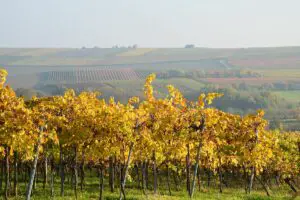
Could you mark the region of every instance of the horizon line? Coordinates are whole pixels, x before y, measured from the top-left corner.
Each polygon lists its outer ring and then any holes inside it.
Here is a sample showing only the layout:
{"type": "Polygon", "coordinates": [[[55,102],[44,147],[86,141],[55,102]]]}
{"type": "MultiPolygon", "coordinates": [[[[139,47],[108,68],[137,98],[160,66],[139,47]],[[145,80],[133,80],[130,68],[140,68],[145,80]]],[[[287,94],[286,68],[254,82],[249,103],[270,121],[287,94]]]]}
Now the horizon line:
{"type": "Polygon", "coordinates": [[[138,49],[145,49],[149,48],[154,49],[247,49],[266,48],[287,48],[300,47],[300,45],[289,45],[271,46],[251,46],[231,47],[207,47],[199,46],[195,45],[195,47],[187,48],[183,46],[173,47],[152,47],[142,46],[138,46],[135,48],[130,48],[130,44],[129,46],[121,45],[117,47],[113,47],[117,45],[115,45],[110,47],[101,47],[96,45],[92,47],[83,46],[79,47],[78,47],[56,46],[58,47],[52,46],[10,46],[0,46],[1,49],[106,49],[119,48],[138,49]]]}

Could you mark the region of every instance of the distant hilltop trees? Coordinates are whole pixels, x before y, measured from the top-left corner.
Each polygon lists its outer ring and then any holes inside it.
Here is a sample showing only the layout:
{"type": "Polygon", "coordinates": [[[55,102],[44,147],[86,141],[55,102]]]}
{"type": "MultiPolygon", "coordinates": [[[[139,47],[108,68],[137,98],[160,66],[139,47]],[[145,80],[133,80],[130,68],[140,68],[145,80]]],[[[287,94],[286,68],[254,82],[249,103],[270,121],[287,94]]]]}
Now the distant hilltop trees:
{"type": "MultiPolygon", "coordinates": [[[[124,46],[114,45],[110,48],[122,48],[120,49],[124,48],[122,49],[126,48],[130,49],[134,49],[138,48],[138,45],[136,44],[132,44],[134,45],[124,46]]],[[[89,49],[88,47],[82,46],[81,48],[82,50],[89,49]]],[[[95,46],[94,45],[93,49],[98,49],[101,47],[95,46]]]]}
{"type": "Polygon", "coordinates": [[[197,47],[193,44],[187,44],[186,43],[185,48],[194,48],[197,47]]]}
{"type": "Polygon", "coordinates": [[[115,45],[111,47],[113,48],[124,48],[135,49],[139,47],[137,46],[139,45],[135,44],[131,46],[129,45],[128,47],[124,46],[115,45]]]}

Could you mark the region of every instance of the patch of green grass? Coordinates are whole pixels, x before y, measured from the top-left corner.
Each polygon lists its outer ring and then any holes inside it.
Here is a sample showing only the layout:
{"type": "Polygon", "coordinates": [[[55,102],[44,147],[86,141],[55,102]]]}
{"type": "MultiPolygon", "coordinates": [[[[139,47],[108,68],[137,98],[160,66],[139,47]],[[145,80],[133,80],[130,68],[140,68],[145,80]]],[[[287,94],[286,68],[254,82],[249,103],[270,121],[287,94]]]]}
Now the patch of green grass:
{"type": "MultiPolygon", "coordinates": [[[[287,200],[292,199],[293,193],[287,188],[283,186],[279,187],[273,185],[271,197],[268,197],[263,190],[255,187],[251,194],[246,194],[242,186],[238,188],[224,187],[223,189],[223,193],[219,193],[217,186],[218,185],[212,184],[211,187],[203,187],[201,193],[196,188],[193,200],[200,200],[249,200],[287,200]]],[[[136,189],[136,183],[128,181],[126,187],[126,200],[189,200],[190,199],[185,189],[185,184],[182,182],[180,191],[175,191],[175,186],[171,184],[172,192],[170,196],[165,181],[159,183],[158,195],[153,193],[152,189],[146,190],[146,194],[145,196],[141,190],[136,189]]],[[[99,199],[99,190],[98,179],[94,173],[92,176],[87,176],[84,189],[83,191],[80,190],[80,186],[78,186],[78,200],[99,199]]],[[[56,177],[54,188],[54,199],[67,200],[75,199],[74,192],[70,183],[70,179],[66,177],[65,188],[65,193],[64,197],[60,197],[60,186],[59,177],[56,177]]],[[[43,190],[42,182],[38,182],[32,196],[32,200],[41,200],[52,199],[50,196],[50,188],[48,184],[45,190],[43,190]]],[[[119,196],[119,189],[117,186],[114,193],[109,192],[108,180],[104,179],[104,188],[103,199],[108,200],[117,200],[119,196]]],[[[23,182],[19,184],[19,196],[16,198],[12,197],[9,199],[24,199],[26,184],[23,182]]],[[[298,197],[293,200],[299,200],[300,198],[298,197]]]]}

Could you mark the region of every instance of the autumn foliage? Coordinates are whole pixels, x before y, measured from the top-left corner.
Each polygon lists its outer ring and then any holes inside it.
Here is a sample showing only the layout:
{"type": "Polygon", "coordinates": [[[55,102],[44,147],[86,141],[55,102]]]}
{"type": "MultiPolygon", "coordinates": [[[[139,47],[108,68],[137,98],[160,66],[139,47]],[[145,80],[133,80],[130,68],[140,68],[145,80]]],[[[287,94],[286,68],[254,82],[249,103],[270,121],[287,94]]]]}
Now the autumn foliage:
{"type": "MultiPolygon", "coordinates": [[[[300,166],[300,132],[283,132],[267,130],[268,122],[263,118],[264,113],[261,109],[255,113],[243,116],[226,113],[211,106],[213,100],[222,95],[216,93],[200,94],[197,102],[191,102],[184,98],[180,91],[171,85],[167,87],[169,93],[163,98],[156,98],[154,89],[151,84],[155,79],[155,74],[150,75],[146,80],[144,87],[145,100],[141,101],[136,97],[130,98],[126,104],[115,101],[112,96],[109,101],[103,100],[99,92],[85,92],[77,94],[72,90],[67,90],[63,96],[35,98],[27,102],[17,96],[9,86],[4,86],[7,72],[3,69],[0,73],[0,151],[2,158],[7,160],[8,165],[13,157],[21,162],[34,164],[34,158],[39,163],[49,160],[56,165],[60,165],[60,176],[64,175],[67,167],[64,162],[72,163],[68,166],[75,175],[76,191],[78,173],[84,174],[81,168],[87,165],[91,165],[97,168],[102,176],[106,176],[105,169],[114,166],[118,166],[121,174],[120,199],[125,198],[125,186],[126,180],[130,179],[133,167],[140,169],[144,179],[145,166],[153,166],[155,179],[157,169],[166,170],[169,176],[170,170],[178,175],[186,174],[188,183],[188,192],[191,197],[194,193],[195,181],[200,170],[205,169],[219,176],[220,193],[222,190],[222,174],[236,172],[244,175],[246,193],[250,192],[255,176],[261,182],[267,192],[267,177],[276,177],[290,185],[294,191],[293,180],[299,178],[300,166]]],[[[145,191],[145,181],[143,178],[142,186],[145,191]]],[[[62,178],[62,189],[64,179],[62,178]]]]}

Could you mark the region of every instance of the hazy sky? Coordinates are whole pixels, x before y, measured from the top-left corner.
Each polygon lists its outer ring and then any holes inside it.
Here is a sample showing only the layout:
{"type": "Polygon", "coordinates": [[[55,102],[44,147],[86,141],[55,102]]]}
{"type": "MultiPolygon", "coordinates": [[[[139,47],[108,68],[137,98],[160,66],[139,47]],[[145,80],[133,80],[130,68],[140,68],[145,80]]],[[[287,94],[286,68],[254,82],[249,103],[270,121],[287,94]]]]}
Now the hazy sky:
{"type": "Polygon", "coordinates": [[[137,44],[141,47],[181,47],[189,43],[195,44],[202,47],[232,47],[300,45],[300,0],[0,0],[0,47],[91,47],[95,46],[104,47],[110,47],[115,44],[122,45],[128,45],[137,44]]]}

